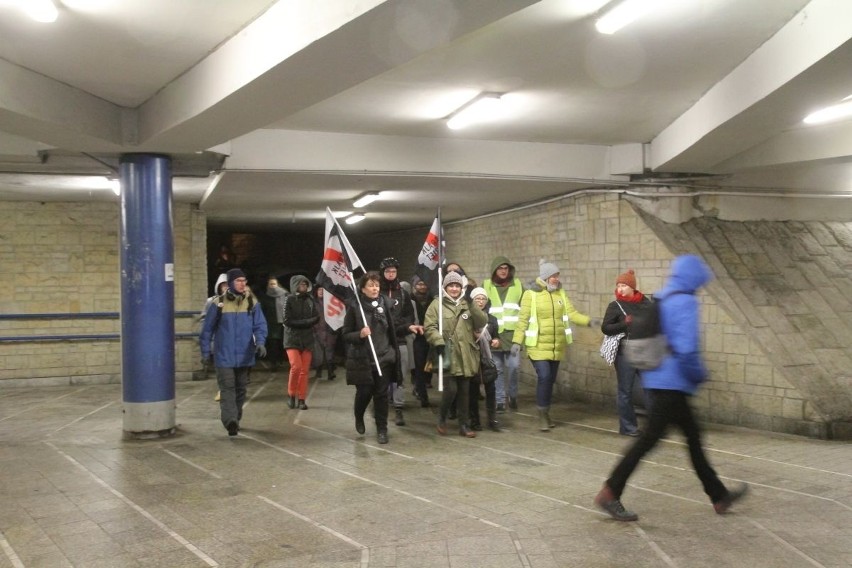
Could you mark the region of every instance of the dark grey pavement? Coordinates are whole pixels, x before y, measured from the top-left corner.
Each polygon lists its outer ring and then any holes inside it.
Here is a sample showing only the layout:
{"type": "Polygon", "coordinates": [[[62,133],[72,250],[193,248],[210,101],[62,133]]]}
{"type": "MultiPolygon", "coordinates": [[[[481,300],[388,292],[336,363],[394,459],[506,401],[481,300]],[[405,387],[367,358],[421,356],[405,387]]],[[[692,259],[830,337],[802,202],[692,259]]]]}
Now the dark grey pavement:
{"type": "Polygon", "coordinates": [[[104,385],[1,389],[0,401],[0,566],[155,567],[250,566],[520,568],[583,567],[852,567],[852,445],[708,425],[705,436],[711,460],[725,482],[747,481],[753,492],[728,515],[716,516],[691,469],[679,434],[662,443],[632,478],[623,502],[641,516],[638,523],[617,523],[595,509],[591,499],[630,438],[617,436],[615,412],[601,413],[563,402],[552,409],[559,426],[548,433],[537,432],[530,385],[523,385],[519,411],[502,415],[506,432],[482,432],[476,439],[436,435],[434,409],[422,409],[409,402],[406,427],[390,426],[390,444],[379,447],[369,419],[366,437],[356,434],[351,411],[354,389],[336,381],[311,381],[307,411],[287,409],[283,373],[254,373],[240,436],[231,439],[219,422],[214,380],[177,384],[179,435],[164,440],[123,441],[120,385],[104,385]]]}

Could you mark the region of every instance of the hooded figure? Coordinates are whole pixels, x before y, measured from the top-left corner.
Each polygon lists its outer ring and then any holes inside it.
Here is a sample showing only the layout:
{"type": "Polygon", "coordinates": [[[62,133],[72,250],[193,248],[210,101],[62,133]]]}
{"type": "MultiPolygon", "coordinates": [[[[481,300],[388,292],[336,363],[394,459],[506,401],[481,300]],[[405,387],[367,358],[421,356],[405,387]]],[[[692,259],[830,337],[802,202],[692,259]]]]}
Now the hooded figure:
{"type": "Polygon", "coordinates": [[[288,406],[295,409],[298,399],[298,407],[302,410],[308,410],[305,401],[307,390],[307,377],[311,364],[314,341],[313,327],[319,320],[320,314],[311,295],[312,285],[307,277],[300,275],[291,277],[290,286],[291,293],[286,297],[283,320],[284,328],[283,346],[287,354],[290,365],[288,388],[289,401],[288,406]]]}
{"type": "Polygon", "coordinates": [[[521,280],[515,276],[515,267],[507,257],[497,256],[491,261],[491,276],[482,283],[489,302],[488,314],[496,318],[498,327],[496,337],[499,344],[490,351],[499,375],[495,381],[497,412],[504,412],[508,396],[508,407],[517,410],[520,356],[511,356],[512,337],[519,318],[521,300],[524,290],[521,280]]]}
{"type": "Polygon", "coordinates": [[[697,391],[700,384],[706,380],[707,372],[700,353],[700,339],[698,314],[699,304],[695,292],[712,280],[713,274],[699,257],[692,255],[684,255],[676,258],[672,263],[670,276],[662,290],[653,295],[659,304],[661,326],[670,346],[670,353],[658,368],[641,372],[645,389],[664,389],[681,391],[693,396],[697,391]]]}

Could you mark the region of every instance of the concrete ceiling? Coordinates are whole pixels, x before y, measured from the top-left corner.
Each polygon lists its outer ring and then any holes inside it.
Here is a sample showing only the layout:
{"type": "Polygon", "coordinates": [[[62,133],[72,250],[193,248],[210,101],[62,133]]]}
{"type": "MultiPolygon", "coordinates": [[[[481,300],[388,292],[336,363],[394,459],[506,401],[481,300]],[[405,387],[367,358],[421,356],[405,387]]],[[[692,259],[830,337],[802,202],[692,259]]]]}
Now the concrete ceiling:
{"type": "Polygon", "coordinates": [[[383,191],[383,198],[367,208],[368,219],[348,231],[382,231],[427,226],[439,205],[445,220],[464,219],[585,189],[645,188],[664,182],[706,191],[852,194],[852,121],[807,128],[801,121],[809,112],[852,95],[852,2],[841,0],[676,0],[667,12],[649,16],[608,37],[594,29],[596,14],[617,0],[347,0],[91,0],[90,8],[65,0],[56,23],[32,22],[12,0],[0,0],[0,200],[119,200],[95,178],[114,174],[120,153],[164,152],[174,156],[175,200],[200,204],[213,227],[252,230],[319,230],[326,205],[336,211],[352,211],[351,201],[364,192],[383,191]],[[505,114],[464,130],[448,130],[444,118],[480,92],[504,93],[505,114]]]}

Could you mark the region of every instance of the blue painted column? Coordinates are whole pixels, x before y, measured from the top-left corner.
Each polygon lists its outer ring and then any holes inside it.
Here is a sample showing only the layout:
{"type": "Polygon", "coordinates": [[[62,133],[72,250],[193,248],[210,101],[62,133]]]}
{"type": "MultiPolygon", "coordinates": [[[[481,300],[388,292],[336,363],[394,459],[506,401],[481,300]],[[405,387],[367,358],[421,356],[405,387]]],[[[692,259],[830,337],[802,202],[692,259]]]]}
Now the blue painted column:
{"type": "Polygon", "coordinates": [[[167,156],[148,154],[126,154],[120,158],[121,206],[120,251],[121,273],[121,335],[123,403],[123,429],[127,437],[141,438],[163,436],[175,433],[175,353],[174,304],[174,253],[172,201],[171,160],[167,156]]]}

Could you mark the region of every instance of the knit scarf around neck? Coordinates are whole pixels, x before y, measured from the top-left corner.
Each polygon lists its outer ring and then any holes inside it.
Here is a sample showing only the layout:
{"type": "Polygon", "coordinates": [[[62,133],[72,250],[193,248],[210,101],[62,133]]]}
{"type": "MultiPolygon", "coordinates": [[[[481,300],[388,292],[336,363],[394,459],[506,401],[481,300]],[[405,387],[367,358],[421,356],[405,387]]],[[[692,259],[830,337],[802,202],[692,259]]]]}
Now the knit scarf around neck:
{"type": "Polygon", "coordinates": [[[616,300],[628,303],[639,303],[643,300],[645,296],[639,291],[635,289],[633,296],[629,298],[621,295],[616,291],[615,296],[616,300]]]}

